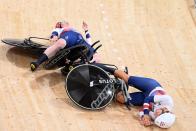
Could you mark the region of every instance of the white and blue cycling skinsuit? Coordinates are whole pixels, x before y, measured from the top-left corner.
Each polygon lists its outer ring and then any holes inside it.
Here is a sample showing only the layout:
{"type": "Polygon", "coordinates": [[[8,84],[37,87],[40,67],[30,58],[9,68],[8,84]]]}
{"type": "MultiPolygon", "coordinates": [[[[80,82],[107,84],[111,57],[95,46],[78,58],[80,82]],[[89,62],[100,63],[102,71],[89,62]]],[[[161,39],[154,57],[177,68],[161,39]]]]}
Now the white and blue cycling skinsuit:
{"type": "Polygon", "coordinates": [[[94,49],[91,47],[91,43],[86,42],[90,39],[90,35],[87,31],[86,33],[86,37],[87,41],[85,41],[81,34],[75,30],[73,29],[71,29],[67,31],[64,30],[64,28],[57,28],[53,30],[51,35],[51,39],[53,36],[57,36],[60,39],[62,39],[66,41],[66,48],[72,47],[79,44],[83,44],[88,47],[89,51],[87,54],[88,55],[92,55],[90,54],[94,53],[94,49]]]}

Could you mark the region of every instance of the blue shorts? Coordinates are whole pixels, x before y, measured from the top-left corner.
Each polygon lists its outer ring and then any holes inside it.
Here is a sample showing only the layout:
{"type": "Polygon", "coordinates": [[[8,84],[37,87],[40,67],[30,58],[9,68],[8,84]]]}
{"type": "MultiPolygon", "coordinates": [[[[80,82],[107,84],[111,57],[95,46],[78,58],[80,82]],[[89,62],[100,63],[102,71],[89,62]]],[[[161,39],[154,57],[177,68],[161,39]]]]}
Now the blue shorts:
{"type": "Polygon", "coordinates": [[[151,91],[157,87],[161,87],[161,85],[155,80],[150,78],[140,77],[134,76],[130,76],[128,80],[128,85],[134,87],[139,90],[141,91],[139,92],[130,93],[130,97],[132,98],[129,102],[134,105],[137,106],[142,106],[145,98],[148,96],[151,91]]]}

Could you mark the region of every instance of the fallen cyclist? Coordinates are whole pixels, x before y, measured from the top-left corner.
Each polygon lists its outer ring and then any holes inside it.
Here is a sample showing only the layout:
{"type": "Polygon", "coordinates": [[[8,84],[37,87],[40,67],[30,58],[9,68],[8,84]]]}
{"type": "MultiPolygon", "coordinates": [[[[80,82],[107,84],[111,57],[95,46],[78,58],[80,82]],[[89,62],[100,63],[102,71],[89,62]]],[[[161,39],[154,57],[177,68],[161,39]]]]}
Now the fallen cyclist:
{"type": "MultiPolygon", "coordinates": [[[[86,41],[82,36],[82,35],[73,28],[72,28],[68,22],[64,21],[61,22],[57,22],[56,26],[55,24],[55,28],[52,32],[50,39],[53,44],[45,50],[43,54],[39,57],[37,61],[33,62],[31,62],[30,66],[32,71],[35,71],[39,66],[40,65],[47,60],[55,55],[60,49],[72,47],[77,45],[82,44],[86,46],[90,50],[87,52],[87,56],[91,56],[94,52],[94,50],[95,49],[91,48],[91,43],[87,43],[90,42],[90,35],[88,31],[88,26],[84,21],[83,24],[83,29],[85,30],[86,34],[86,41]]],[[[93,60],[94,61],[98,60],[97,54],[95,53],[93,57],[94,57],[93,60]]]]}
{"type": "MultiPolygon", "coordinates": [[[[145,126],[149,126],[153,124],[153,123],[162,128],[168,128],[172,126],[175,121],[175,115],[172,113],[173,103],[172,97],[168,95],[161,85],[155,80],[150,78],[141,77],[128,75],[123,71],[108,67],[105,66],[97,63],[95,65],[114,75],[116,77],[122,79],[129,85],[141,91],[137,92],[129,93],[129,94],[131,98],[129,101],[129,103],[135,106],[143,106],[143,110],[139,111],[140,116],[140,120],[141,124],[145,126]]],[[[116,96],[117,101],[123,104],[125,103],[125,99],[123,94],[122,91],[119,91],[116,96]]]]}

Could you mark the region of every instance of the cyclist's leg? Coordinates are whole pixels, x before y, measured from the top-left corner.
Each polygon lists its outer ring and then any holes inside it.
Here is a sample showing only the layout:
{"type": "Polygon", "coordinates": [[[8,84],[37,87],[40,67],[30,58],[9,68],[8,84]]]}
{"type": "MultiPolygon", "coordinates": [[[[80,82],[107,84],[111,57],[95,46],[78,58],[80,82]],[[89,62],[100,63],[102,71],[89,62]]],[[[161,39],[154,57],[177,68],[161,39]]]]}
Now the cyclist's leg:
{"type": "Polygon", "coordinates": [[[108,67],[103,64],[99,63],[93,63],[93,65],[95,65],[101,68],[107,72],[112,73],[110,74],[114,74],[114,73],[116,69],[114,68],[108,67]]]}
{"type": "Polygon", "coordinates": [[[160,88],[161,86],[156,80],[149,78],[134,76],[130,76],[128,79],[128,85],[136,88],[141,91],[147,95],[155,88],[159,86],[160,88]]]}
{"type": "Polygon", "coordinates": [[[128,83],[129,75],[127,74],[123,71],[119,70],[115,70],[114,72],[114,76],[115,76],[125,81],[125,83],[128,83]]]}
{"type": "Polygon", "coordinates": [[[59,50],[64,48],[66,45],[66,41],[63,39],[59,39],[58,41],[51,46],[47,48],[39,59],[35,62],[31,62],[30,67],[31,65],[31,70],[34,71],[38,68],[37,67],[47,60],[49,59],[47,58],[50,58],[56,54],[59,50]]]}
{"type": "Polygon", "coordinates": [[[56,54],[60,49],[63,49],[66,45],[66,41],[65,40],[61,38],[62,39],[59,39],[56,43],[49,47],[44,51],[44,55],[45,53],[48,57],[49,58],[50,58],[56,54]]]}

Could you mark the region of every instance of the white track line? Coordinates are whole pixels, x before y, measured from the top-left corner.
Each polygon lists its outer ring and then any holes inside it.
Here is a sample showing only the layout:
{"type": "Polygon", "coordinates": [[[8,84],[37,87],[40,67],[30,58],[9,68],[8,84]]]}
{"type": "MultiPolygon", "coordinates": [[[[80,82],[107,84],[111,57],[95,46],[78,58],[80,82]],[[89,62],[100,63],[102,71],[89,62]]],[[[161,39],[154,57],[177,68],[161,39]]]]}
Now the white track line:
{"type": "MultiPolygon", "coordinates": [[[[105,26],[105,29],[107,33],[107,35],[109,39],[111,46],[116,42],[113,40],[112,39],[112,34],[109,30],[109,23],[108,25],[109,21],[109,18],[108,20],[106,9],[105,11],[104,4],[102,3],[99,4],[100,8],[100,11],[103,17],[103,22],[105,26]]],[[[118,56],[117,52],[118,53],[120,52],[116,49],[112,49],[112,52],[116,54],[116,55],[114,56],[118,56]]],[[[123,60],[121,57],[117,57],[117,60],[122,63],[122,59],[123,60]]],[[[121,67],[124,67],[122,64],[121,67]]]]}

